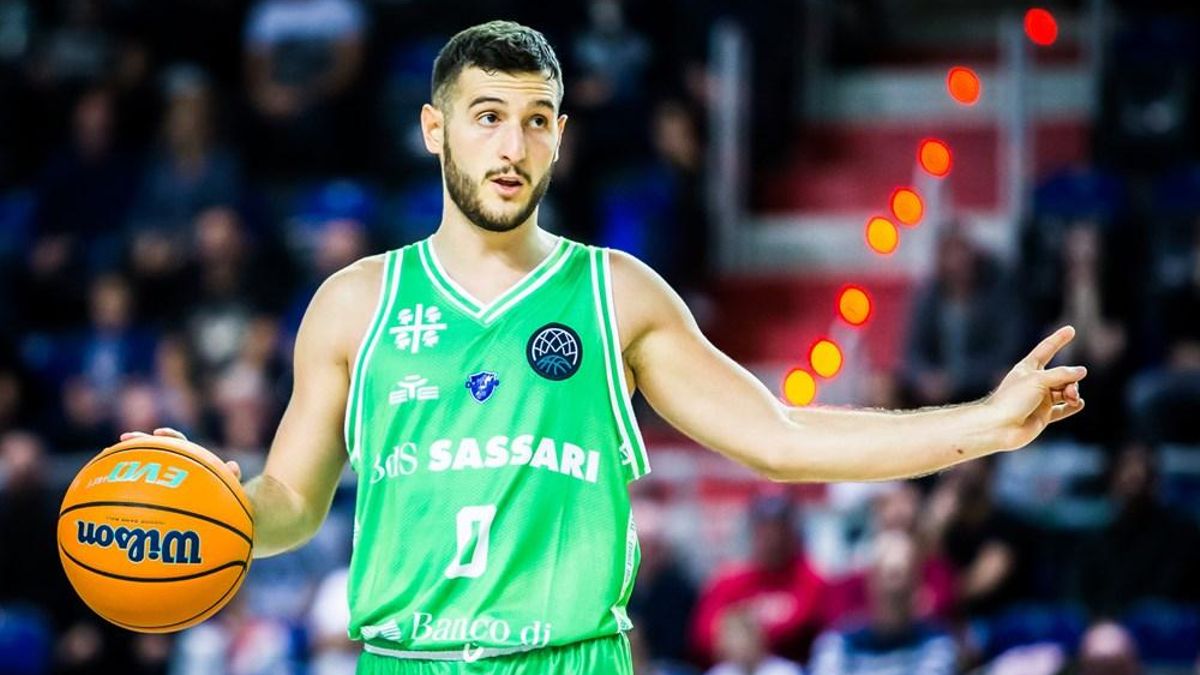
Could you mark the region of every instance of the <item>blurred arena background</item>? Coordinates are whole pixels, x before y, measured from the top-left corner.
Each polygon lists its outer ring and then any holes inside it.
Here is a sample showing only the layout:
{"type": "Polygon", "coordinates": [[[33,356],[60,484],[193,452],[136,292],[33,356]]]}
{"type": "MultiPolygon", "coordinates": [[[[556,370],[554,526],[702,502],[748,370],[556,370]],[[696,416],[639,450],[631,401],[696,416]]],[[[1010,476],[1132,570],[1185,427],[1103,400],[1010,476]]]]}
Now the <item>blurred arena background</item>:
{"type": "Polygon", "coordinates": [[[58,502],[75,471],[122,431],[170,425],[256,474],[290,391],[290,348],[300,315],[319,280],[357,257],[420,239],[435,228],[441,205],[438,165],[420,146],[417,123],[437,49],[457,30],[490,18],[513,18],[545,32],[564,63],[570,126],[540,221],[552,231],[637,253],[682,291],[710,337],[775,389],[822,336],[839,344],[845,363],[835,378],[817,378],[816,404],[901,407],[953,403],[985,394],[1038,336],[1066,321],[1080,329],[1065,361],[1087,364],[1086,411],[1027,449],[905,484],[773,486],[673,433],[643,404],[640,409],[655,472],[632,486],[644,553],[633,602],[638,674],[741,673],[739,664],[760,663],[760,673],[1200,673],[1200,77],[1200,26],[1195,2],[1080,0],[1050,4],[1062,31],[1051,47],[1034,46],[1021,29],[1028,4],[1006,0],[538,1],[313,0],[0,0],[0,673],[352,674],[356,649],[346,638],[344,586],[355,486],[348,472],[324,530],[301,551],[255,562],[244,590],[217,618],[176,636],[138,636],[109,627],[78,602],[61,572],[53,536],[58,502]],[[926,201],[924,218],[886,258],[865,247],[862,228],[898,185],[913,185],[926,201]],[[867,288],[875,307],[860,329],[836,321],[834,296],[848,282],[867,288]],[[957,64],[975,68],[985,88],[977,106],[957,106],[945,93],[946,70],[957,64]],[[941,137],[955,152],[950,177],[932,179],[914,163],[918,141],[941,137]]]}

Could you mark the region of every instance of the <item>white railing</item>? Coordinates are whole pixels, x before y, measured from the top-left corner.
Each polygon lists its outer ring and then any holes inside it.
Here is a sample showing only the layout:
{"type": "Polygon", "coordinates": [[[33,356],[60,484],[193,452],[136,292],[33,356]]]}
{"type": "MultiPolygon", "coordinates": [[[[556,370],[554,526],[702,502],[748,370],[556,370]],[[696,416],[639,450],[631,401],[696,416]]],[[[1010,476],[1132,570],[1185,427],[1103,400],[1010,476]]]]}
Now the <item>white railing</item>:
{"type": "MultiPolygon", "coordinates": [[[[944,72],[897,68],[834,73],[829,65],[826,37],[828,0],[805,0],[804,41],[796,46],[802,77],[796,120],[869,124],[882,116],[891,122],[920,122],[936,115],[950,127],[994,124],[998,131],[995,173],[998,204],[986,210],[964,210],[949,203],[955,179],[933,186],[914,165],[914,185],[927,188],[926,227],[906,233],[905,241],[887,266],[879,267],[878,273],[918,275],[929,267],[936,224],[952,210],[971,223],[981,242],[1005,258],[1015,253],[1017,226],[1028,211],[1033,179],[1034,121],[1089,116],[1096,110],[1108,12],[1106,0],[1089,0],[1081,17],[1059,16],[1063,40],[1075,40],[1082,46],[1083,62],[1032,67],[1033,45],[1025,38],[1020,15],[1004,16],[995,32],[1002,59],[994,69],[981,69],[985,94],[979,104],[968,109],[953,105],[945,94],[944,72]]],[[[870,212],[856,212],[857,204],[835,212],[751,214],[748,210],[749,104],[752,97],[748,35],[733,22],[715,24],[710,34],[710,53],[714,86],[709,110],[708,201],[713,227],[710,236],[718,273],[736,275],[772,274],[799,269],[875,271],[862,266],[870,257],[861,245],[863,225],[870,212]]],[[[882,201],[870,211],[886,208],[882,201]]]]}
{"type": "Polygon", "coordinates": [[[714,260],[718,270],[729,270],[737,265],[736,249],[745,219],[747,171],[746,163],[749,134],[747,111],[750,88],[748,47],[743,29],[730,19],[723,19],[714,25],[710,32],[710,60],[713,66],[709,104],[710,141],[708,151],[707,194],[712,226],[710,250],[715,251],[714,260]]]}

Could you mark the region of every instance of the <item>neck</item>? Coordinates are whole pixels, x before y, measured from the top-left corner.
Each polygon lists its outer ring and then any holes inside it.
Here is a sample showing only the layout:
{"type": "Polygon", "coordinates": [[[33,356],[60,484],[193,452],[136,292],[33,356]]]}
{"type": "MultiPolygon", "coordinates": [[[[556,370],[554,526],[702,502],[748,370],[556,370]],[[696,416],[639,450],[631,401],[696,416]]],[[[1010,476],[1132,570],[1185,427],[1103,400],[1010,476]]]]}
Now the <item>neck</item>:
{"type": "Polygon", "coordinates": [[[911,612],[909,607],[904,606],[904,603],[888,602],[883,602],[872,610],[872,625],[879,632],[887,634],[896,633],[906,628],[911,622],[911,612]]]}
{"type": "Polygon", "coordinates": [[[500,258],[507,266],[523,269],[530,269],[538,264],[550,251],[554,244],[554,236],[537,226],[537,210],[521,225],[506,232],[492,232],[481,228],[472,223],[447,199],[442,220],[431,239],[440,260],[461,261],[464,265],[479,260],[500,258]]]}

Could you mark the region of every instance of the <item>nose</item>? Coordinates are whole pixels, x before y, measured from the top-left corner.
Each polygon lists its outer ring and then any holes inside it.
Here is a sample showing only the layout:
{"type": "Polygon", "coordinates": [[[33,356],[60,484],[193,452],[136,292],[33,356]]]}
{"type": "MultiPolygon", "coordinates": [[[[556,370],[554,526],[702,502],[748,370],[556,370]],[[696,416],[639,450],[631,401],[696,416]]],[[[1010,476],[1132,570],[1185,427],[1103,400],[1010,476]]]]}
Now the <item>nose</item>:
{"type": "Polygon", "coordinates": [[[526,154],[526,142],[523,127],[519,124],[507,124],[502,131],[499,150],[501,159],[505,160],[508,164],[516,165],[524,159],[526,154]]]}

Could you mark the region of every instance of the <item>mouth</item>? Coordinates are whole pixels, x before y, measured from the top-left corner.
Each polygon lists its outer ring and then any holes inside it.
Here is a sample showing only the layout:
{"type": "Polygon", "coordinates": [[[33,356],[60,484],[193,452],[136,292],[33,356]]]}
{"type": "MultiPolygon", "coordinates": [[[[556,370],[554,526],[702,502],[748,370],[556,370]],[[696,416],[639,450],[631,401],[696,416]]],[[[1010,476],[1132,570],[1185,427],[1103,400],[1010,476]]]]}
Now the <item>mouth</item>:
{"type": "Polygon", "coordinates": [[[491,179],[491,182],[500,194],[507,197],[516,195],[522,188],[525,182],[517,177],[504,176],[491,179]]]}

